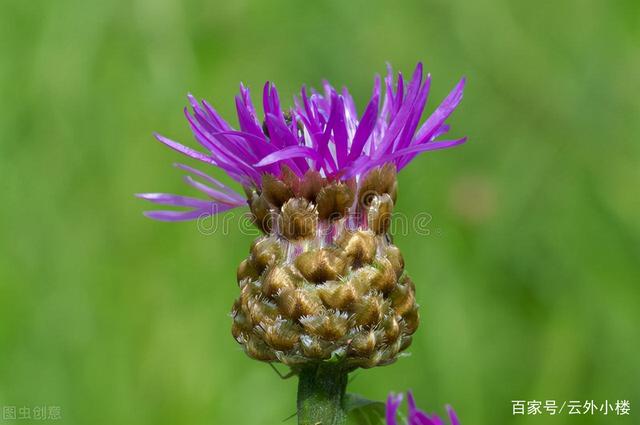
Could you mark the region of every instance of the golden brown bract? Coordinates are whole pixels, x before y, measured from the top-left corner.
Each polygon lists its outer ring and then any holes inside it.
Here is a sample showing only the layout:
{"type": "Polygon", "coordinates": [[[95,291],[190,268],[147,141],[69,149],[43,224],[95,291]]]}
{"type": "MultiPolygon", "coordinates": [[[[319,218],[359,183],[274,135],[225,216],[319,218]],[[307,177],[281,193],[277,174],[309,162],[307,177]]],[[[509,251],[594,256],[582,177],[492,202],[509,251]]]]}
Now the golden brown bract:
{"type": "Polygon", "coordinates": [[[278,217],[279,231],[286,239],[290,240],[313,239],[316,235],[318,220],[318,213],[314,205],[304,198],[291,198],[282,206],[281,211],[278,217]]]}
{"type": "Polygon", "coordinates": [[[393,202],[395,203],[397,194],[397,182],[396,177],[397,173],[395,165],[391,163],[388,163],[383,166],[372,169],[364,178],[359,186],[358,199],[360,205],[366,207],[370,205],[374,196],[378,195],[388,194],[393,202]]]}
{"type": "Polygon", "coordinates": [[[296,266],[300,272],[308,281],[316,283],[322,283],[328,281],[335,280],[339,277],[344,274],[346,265],[345,259],[339,255],[339,251],[333,248],[324,248],[305,252],[298,256],[295,261],[296,266]]]}
{"type": "Polygon", "coordinates": [[[354,197],[353,190],[347,186],[347,184],[339,182],[334,182],[322,188],[317,195],[316,200],[320,219],[333,221],[341,218],[348,214],[349,208],[353,205],[354,197]]]}
{"type": "Polygon", "coordinates": [[[273,225],[273,216],[270,205],[263,194],[259,194],[255,191],[249,196],[248,203],[252,216],[254,225],[260,229],[263,233],[268,234],[271,232],[273,225]]]}
{"type": "Polygon", "coordinates": [[[360,230],[353,231],[345,230],[337,241],[337,245],[343,250],[345,254],[352,263],[357,266],[359,264],[370,264],[375,257],[377,247],[375,237],[372,232],[359,229],[360,230]]]}
{"type": "MultiPolygon", "coordinates": [[[[266,234],[270,234],[273,230],[274,219],[282,215],[291,215],[297,210],[303,214],[307,208],[316,209],[318,220],[332,222],[350,216],[371,215],[370,220],[376,223],[375,233],[381,234],[387,231],[386,223],[396,201],[397,187],[395,165],[390,163],[373,169],[358,182],[354,179],[339,180],[334,177],[330,179],[323,177],[316,171],[309,170],[300,178],[290,168],[283,166],[279,176],[266,173],[262,175],[261,188],[244,187],[255,225],[266,234]],[[375,210],[371,210],[373,200],[377,200],[375,210]],[[303,199],[309,202],[304,204],[303,199]]],[[[298,238],[313,238],[313,234],[306,234],[298,238]]],[[[287,237],[292,235],[286,231],[280,233],[287,237]]]]}
{"type": "Polygon", "coordinates": [[[270,174],[264,174],[262,180],[262,193],[264,194],[266,201],[278,209],[288,200],[293,196],[293,191],[286,183],[270,174]]]}
{"type": "Polygon", "coordinates": [[[391,223],[391,215],[393,211],[393,202],[389,194],[385,193],[385,194],[373,196],[369,205],[367,215],[369,228],[373,230],[377,234],[386,234],[391,223]]]}

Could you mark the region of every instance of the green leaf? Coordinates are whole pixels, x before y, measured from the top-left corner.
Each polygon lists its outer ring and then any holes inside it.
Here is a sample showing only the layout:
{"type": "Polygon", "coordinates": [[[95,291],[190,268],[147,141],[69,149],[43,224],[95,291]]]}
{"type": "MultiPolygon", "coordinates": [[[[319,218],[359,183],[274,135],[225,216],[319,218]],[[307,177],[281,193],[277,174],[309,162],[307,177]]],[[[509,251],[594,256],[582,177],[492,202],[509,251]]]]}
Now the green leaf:
{"type": "Polygon", "coordinates": [[[381,402],[369,400],[357,394],[345,394],[343,402],[343,408],[347,414],[347,425],[385,425],[385,404],[381,402]]]}

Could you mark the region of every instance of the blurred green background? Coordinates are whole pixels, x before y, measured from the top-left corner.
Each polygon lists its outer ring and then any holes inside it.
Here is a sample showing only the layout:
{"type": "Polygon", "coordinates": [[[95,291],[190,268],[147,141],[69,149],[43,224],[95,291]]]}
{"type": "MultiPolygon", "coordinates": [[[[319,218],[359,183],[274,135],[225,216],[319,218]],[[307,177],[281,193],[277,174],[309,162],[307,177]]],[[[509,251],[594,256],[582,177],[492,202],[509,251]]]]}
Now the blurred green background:
{"type": "Polygon", "coordinates": [[[143,218],[141,211],[150,205],[134,198],[133,192],[160,191],[192,194],[171,164],[183,158],[153,140],[153,130],[194,146],[182,112],[187,92],[206,98],[235,124],[233,98],[241,80],[252,89],[256,100],[265,79],[274,81],[287,102],[303,83],[318,86],[322,78],[350,87],[362,111],[375,73],[384,71],[385,61],[408,74],[420,59],[433,76],[430,112],[463,74],[469,79],[464,100],[451,121],[453,136],[470,136],[463,147],[422,155],[401,173],[399,211],[410,215],[429,211],[431,235],[397,235],[408,269],[417,284],[423,319],[408,357],[391,366],[358,372],[349,390],[380,400],[390,391],[413,389],[422,407],[442,413],[445,402],[456,407],[463,424],[638,424],[640,392],[640,289],[640,3],[634,1],[509,2],[505,0],[384,2],[204,1],[2,1],[0,7],[0,351],[0,406],[58,405],[67,424],[278,424],[294,413],[296,380],[281,381],[267,365],[248,359],[230,335],[229,309],[237,292],[235,267],[246,255],[251,237],[240,233],[201,235],[194,223],[164,224],[143,218]],[[512,417],[513,400],[631,400],[631,416],[512,417]]]}

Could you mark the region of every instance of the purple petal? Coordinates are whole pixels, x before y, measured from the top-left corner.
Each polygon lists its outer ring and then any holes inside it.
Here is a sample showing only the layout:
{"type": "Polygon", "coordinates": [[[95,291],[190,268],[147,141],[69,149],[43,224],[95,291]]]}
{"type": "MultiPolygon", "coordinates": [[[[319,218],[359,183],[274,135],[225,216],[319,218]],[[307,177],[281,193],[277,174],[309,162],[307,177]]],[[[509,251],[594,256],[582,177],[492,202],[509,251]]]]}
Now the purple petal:
{"type": "Polygon", "coordinates": [[[412,140],[426,104],[430,86],[431,77],[428,75],[425,82],[417,96],[412,108],[406,124],[403,129],[401,134],[398,139],[396,146],[396,149],[403,148],[409,145],[412,140]]]}
{"type": "Polygon", "coordinates": [[[446,408],[451,422],[451,425],[460,425],[460,424],[459,420],[455,412],[451,406],[447,404],[446,408]]]}
{"type": "Polygon", "coordinates": [[[355,134],[349,154],[348,159],[352,161],[359,157],[376,124],[378,111],[379,97],[378,93],[374,95],[367,106],[359,123],[355,134]]]}
{"type": "MultiPolygon", "coordinates": [[[[292,133],[290,129],[283,120],[274,115],[269,113],[266,117],[266,122],[269,129],[270,138],[273,144],[277,140],[279,146],[285,147],[295,147],[299,146],[297,136],[292,133]]],[[[308,163],[302,159],[294,157],[286,159],[283,163],[287,165],[295,172],[299,175],[301,175],[309,169],[308,163]]]]}
{"type": "MultiPolygon", "coordinates": [[[[225,129],[221,128],[217,119],[214,119],[205,112],[197,101],[193,96],[189,94],[188,98],[192,107],[193,117],[198,121],[200,125],[208,131],[220,131],[225,129]]],[[[185,108],[185,113],[188,113],[188,108],[185,108]]]]}
{"type": "Polygon", "coordinates": [[[240,84],[240,90],[244,105],[246,106],[251,115],[255,117],[256,115],[255,107],[254,106],[250,96],[250,92],[248,88],[243,85],[245,84],[241,83],[240,84]]]}
{"type": "Polygon", "coordinates": [[[432,421],[428,424],[431,425],[445,425],[444,421],[438,416],[436,415],[432,415],[429,417],[428,415],[429,420],[432,421]]]}
{"type": "Polygon", "coordinates": [[[222,203],[236,207],[246,205],[246,201],[239,195],[234,196],[212,188],[206,185],[195,180],[189,176],[185,176],[184,178],[187,184],[188,184],[210,197],[214,200],[222,203]]]}
{"type": "Polygon", "coordinates": [[[185,196],[161,193],[143,193],[134,195],[137,197],[151,202],[163,205],[185,207],[201,208],[206,207],[210,204],[211,201],[206,201],[199,199],[185,196]]]}
{"type": "Polygon", "coordinates": [[[213,152],[222,152],[226,156],[237,160],[242,163],[245,163],[240,159],[254,156],[250,146],[245,142],[243,138],[235,138],[226,136],[229,132],[222,130],[208,130],[199,125],[199,122],[186,112],[187,119],[191,125],[193,131],[199,141],[202,140],[209,145],[209,149],[213,152]]]}
{"type": "Polygon", "coordinates": [[[416,405],[415,400],[413,394],[411,390],[410,389],[407,393],[407,400],[409,411],[410,412],[416,409],[416,405]]]}
{"type": "Polygon", "coordinates": [[[275,115],[267,112],[266,117],[266,123],[269,130],[269,137],[272,143],[283,147],[297,145],[298,143],[296,136],[290,130],[286,125],[285,121],[280,119],[275,115]]]}
{"type": "Polygon", "coordinates": [[[227,170],[231,170],[239,174],[244,174],[250,177],[255,181],[259,181],[259,173],[248,163],[244,160],[247,158],[251,161],[257,159],[252,152],[247,151],[245,147],[237,143],[237,139],[232,139],[226,136],[219,136],[223,133],[214,133],[218,136],[215,136],[211,133],[207,134],[190,116],[187,116],[195,136],[209,141],[211,150],[214,155],[213,162],[217,165],[223,167],[223,163],[227,170]]]}
{"type": "Polygon", "coordinates": [[[257,167],[262,167],[268,165],[287,159],[292,158],[300,158],[300,157],[313,159],[315,160],[319,159],[316,151],[311,148],[304,146],[290,146],[277,151],[261,159],[258,163],[253,165],[257,167]]]}
{"type": "Polygon", "coordinates": [[[240,96],[236,96],[236,109],[239,123],[241,130],[248,133],[259,137],[263,136],[262,130],[258,124],[255,117],[251,111],[248,107],[243,101],[240,96]]]}
{"type": "Polygon", "coordinates": [[[441,419],[435,415],[431,416],[428,415],[424,412],[418,409],[414,411],[409,413],[409,418],[408,425],[444,425],[441,419]]]}
{"type": "Polygon", "coordinates": [[[208,201],[182,196],[167,194],[147,193],[149,194],[137,194],[136,196],[149,201],[160,204],[181,207],[191,207],[192,209],[181,211],[160,210],[158,211],[145,211],[144,215],[150,218],[163,221],[179,221],[190,220],[213,215],[223,212],[236,207],[236,205],[226,204],[208,200],[208,201]]]}
{"type": "MultiPolygon", "coordinates": [[[[317,150],[320,158],[323,163],[325,170],[329,171],[329,173],[337,172],[338,170],[335,160],[332,154],[329,149],[329,144],[331,133],[332,128],[331,123],[326,123],[325,130],[318,137],[318,146],[317,150]]],[[[316,114],[319,115],[319,110],[317,109],[317,105],[314,104],[316,114]]],[[[320,128],[324,125],[321,121],[320,123],[320,128]]]]}
{"type": "Polygon", "coordinates": [[[310,99],[312,105],[314,109],[314,114],[316,118],[320,123],[323,127],[325,125],[331,110],[330,97],[325,98],[325,97],[319,94],[312,89],[312,95],[310,99]]]}
{"type": "Polygon", "coordinates": [[[175,150],[185,155],[198,160],[208,163],[212,163],[212,158],[204,154],[194,150],[179,143],[164,137],[157,133],[153,134],[157,140],[175,150]]]}
{"type": "MultiPolygon", "coordinates": [[[[390,113],[394,108],[394,102],[393,85],[394,75],[390,64],[387,62],[387,74],[384,79],[385,85],[385,94],[381,112],[382,119],[379,124],[382,126],[382,124],[386,124],[387,120],[390,120],[390,113]]],[[[382,128],[379,129],[382,130],[382,128]]]]}
{"type": "Polygon", "coordinates": [[[390,124],[379,146],[376,151],[376,157],[379,157],[384,154],[391,152],[394,146],[394,142],[405,125],[412,109],[414,102],[420,91],[422,80],[422,64],[419,63],[410,82],[406,98],[393,120],[390,124]]]}
{"type": "Polygon", "coordinates": [[[241,131],[226,131],[222,132],[213,133],[212,136],[236,136],[245,139],[246,143],[250,146],[253,152],[253,156],[257,159],[258,157],[262,157],[277,150],[277,148],[267,141],[264,135],[256,135],[241,131]]]}
{"type": "Polygon", "coordinates": [[[215,152],[217,148],[216,141],[207,136],[209,134],[220,130],[205,123],[204,125],[198,117],[190,114],[189,110],[186,106],[183,110],[183,113],[187,119],[190,124],[193,133],[197,141],[205,148],[212,152],[215,152]]]}
{"type": "Polygon", "coordinates": [[[208,202],[206,206],[200,208],[183,211],[172,211],[168,210],[150,211],[144,211],[144,216],[161,221],[182,221],[203,218],[221,213],[233,208],[233,206],[226,205],[213,202],[208,202]]]}
{"type": "Polygon", "coordinates": [[[272,114],[276,116],[280,119],[284,120],[283,114],[281,109],[277,90],[274,84],[267,82],[264,87],[263,92],[263,107],[265,115],[272,114]]]}
{"type": "MultiPolygon", "coordinates": [[[[403,76],[401,72],[398,73],[398,78],[395,98],[396,106],[394,113],[397,113],[403,101],[404,95],[404,83],[403,76]]],[[[421,62],[419,65],[422,66],[421,62]]]]}
{"type": "Polygon", "coordinates": [[[383,156],[375,160],[366,157],[362,157],[357,160],[354,165],[345,175],[345,177],[352,176],[359,174],[364,174],[368,170],[388,162],[395,162],[398,166],[401,161],[397,159],[409,154],[414,154],[451,147],[464,143],[467,139],[466,137],[459,139],[427,143],[411,146],[383,156]]]}
{"type": "MultiPolygon", "coordinates": [[[[257,117],[248,89],[242,83],[235,101],[239,130],[232,128],[205,100],[199,101],[189,93],[188,98],[190,109],[185,108],[185,113],[197,142],[210,152],[203,153],[157,134],[155,136],[160,142],[185,155],[218,167],[243,185],[261,186],[261,173],[279,173],[283,165],[289,166],[296,174],[301,175],[309,169],[320,171],[325,177],[342,179],[357,176],[384,162],[394,162],[398,169],[404,168],[418,153],[454,146],[463,142],[467,139],[434,141],[449,130],[445,122],[461,100],[465,79],[461,80],[423,124],[418,125],[429,93],[430,77],[423,81],[423,65],[418,63],[410,80],[405,81],[400,72],[395,79],[390,66],[384,81],[384,99],[381,95],[381,79],[376,77],[372,96],[359,120],[353,98],[345,87],[340,95],[328,82],[323,81],[323,94],[311,89],[311,96],[303,86],[300,99],[295,98],[290,120],[285,120],[276,86],[268,82],[264,85],[262,101],[269,138],[264,134],[262,120],[257,117]]],[[[245,202],[243,197],[205,174],[184,168],[196,178],[186,177],[186,182],[221,205],[236,206],[245,202]]],[[[199,201],[187,198],[167,198],[166,196],[152,200],[199,209],[199,201]]],[[[163,217],[188,217],[193,211],[170,212],[163,217]]],[[[165,212],[155,212],[158,217],[165,212]]]]}
{"type": "Polygon", "coordinates": [[[452,140],[447,140],[435,142],[425,143],[419,145],[415,145],[402,149],[384,157],[382,163],[387,162],[389,160],[398,158],[408,154],[415,154],[435,150],[443,149],[456,146],[465,143],[468,137],[463,137],[463,138],[452,140]]]}
{"type": "Polygon", "coordinates": [[[342,91],[342,96],[344,100],[344,104],[347,111],[353,116],[357,116],[357,110],[352,96],[346,87],[344,87],[342,91]]]}
{"type": "Polygon", "coordinates": [[[397,421],[396,419],[398,410],[403,398],[402,394],[398,394],[397,396],[392,393],[390,393],[387,399],[386,404],[386,419],[387,425],[397,425],[397,421]]]}
{"type": "Polygon", "coordinates": [[[263,89],[263,110],[265,114],[269,113],[271,112],[270,97],[270,93],[271,83],[267,81],[264,86],[263,89]]]}
{"type": "Polygon", "coordinates": [[[417,408],[413,394],[411,391],[407,391],[408,407],[408,425],[433,425],[428,415],[424,412],[418,409],[417,408]]]}
{"type": "Polygon", "coordinates": [[[211,215],[213,215],[206,210],[198,209],[197,210],[181,211],[146,211],[143,213],[146,217],[157,220],[162,221],[167,221],[171,222],[178,221],[184,221],[196,219],[203,217],[203,218],[211,215]]]}
{"type": "Polygon", "coordinates": [[[433,135],[456,108],[460,102],[463,96],[463,91],[466,80],[467,79],[463,78],[460,81],[449,94],[436,109],[419,130],[416,136],[416,143],[421,143],[429,140],[433,135]]]}
{"type": "Polygon", "coordinates": [[[183,164],[177,163],[174,166],[195,175],[216,186],[220,188],[224,192],[228,195],[241,197],[236,192],[224,184],[205,173],[193,168],[183,164]]]}
{"type": "Polygon", "coordinates": [[[203,100],[201,105],[205,107],[204,112],[197,100],[190,92],[187,96],[190,103],[194,112],[194,113],[198,115],[198,119],[204,123],[208,126],[217,130],[227,130],[231,128],[227,122],[221,117],[213,107],[203,100]]]}
{"type": "Polygon", "coordinates": [[[334,143],[336,150],[336,158],[338,167],[342,166],[346,160],[348,147],[347,132],[345,124],[345,112],[343,100],[335,91],[332,94],[332,105],[331,114],[328,125],[332,130],[334,138],[334,143]]]}
{"type": "Polygon", "coordinates": [[[227,123],[207,101],[203,100],[202,103],[210,118],[216,123],[217,127],[223,130],[232,130],[231,126],[227,123]]]}
{"type": "Polygon", "coordinates": [[[315,125],[316,121],[314,115],[314,111],[312,107],[306,92],[306,87],[302,86],[301,95],[303,102],[304,107],[304,111],[301,110],[300,113],[302,115],[310,122],[308,128],[311,133],[315,133],[320,132],[320,128],[315,125]]]}

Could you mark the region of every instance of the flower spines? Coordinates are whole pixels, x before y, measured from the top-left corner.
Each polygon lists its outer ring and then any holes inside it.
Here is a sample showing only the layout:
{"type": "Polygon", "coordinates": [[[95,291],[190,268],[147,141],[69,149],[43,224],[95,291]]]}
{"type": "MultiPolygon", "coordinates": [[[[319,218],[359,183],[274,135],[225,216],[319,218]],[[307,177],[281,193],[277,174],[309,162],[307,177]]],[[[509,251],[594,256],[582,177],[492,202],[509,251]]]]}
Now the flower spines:
{"type": "MultiPolygon", "coordinates": [[[[255,241],[250,250],[250,256],[238,267],[238,282],[242,292],[232,308],[233,323],[231,332],[250,357],[266,361],[280,361],[293,367],[312,361],[326,360],[335,355],[343,357],[351,367],[370,367],[393,362],[400,351],[408,347],[418,324],[418,315],[413,284],[404,271],[404,263],[399,249],[391,243],[387,232],[396,192],[394,167],[376,168],[356,186],[354,182],[334,182],[308,175],[315,183],[294,179],[286,172],[279,178],[267,177],[263,192],[254,194],[268,204],[268,225],[258,224],[267,233],[255,241]]],[[[254,212],[256,222],[261,218],[254,212]]]]}

